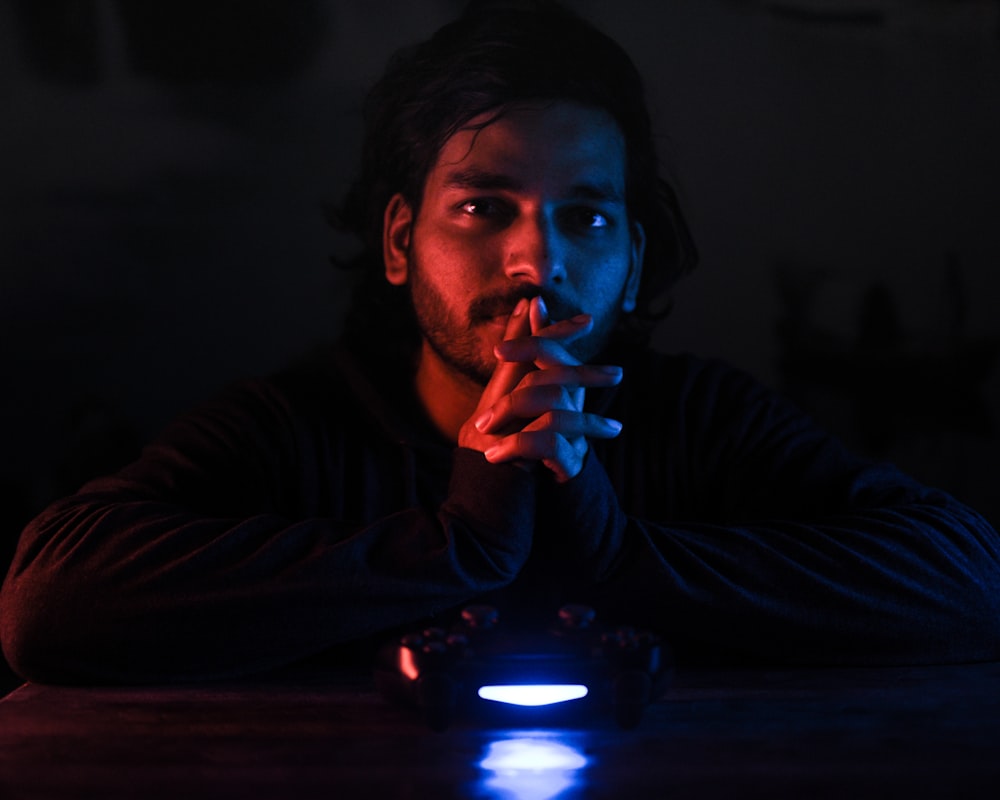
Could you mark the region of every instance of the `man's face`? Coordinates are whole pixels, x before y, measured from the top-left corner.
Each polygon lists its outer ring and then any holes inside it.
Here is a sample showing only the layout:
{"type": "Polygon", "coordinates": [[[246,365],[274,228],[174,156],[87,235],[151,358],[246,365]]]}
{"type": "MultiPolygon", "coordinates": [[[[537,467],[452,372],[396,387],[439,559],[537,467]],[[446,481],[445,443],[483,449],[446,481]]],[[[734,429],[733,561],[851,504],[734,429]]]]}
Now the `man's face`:
{"type": "Polygon", "coordinates": [[[585,313],[593,316],[594,330],[571,346],[575,356],[588,362],[602,350],[622,311],[633,309],[638,287],[643,245],[642,229],[630,222],[625,205],[625,144],[616,122],[604,111],[567,102],[516,106],[482,129],[461,129],[445,143],[427,177],[417,218],[401,198],[395,198],[386,214],[386,274],[391,283],[409,285],[426,355],[482,385],[488,381],[496,362],[492,349],[502,336],[510,313],[520,297],[542,295],[554,321],[585,313]]]}

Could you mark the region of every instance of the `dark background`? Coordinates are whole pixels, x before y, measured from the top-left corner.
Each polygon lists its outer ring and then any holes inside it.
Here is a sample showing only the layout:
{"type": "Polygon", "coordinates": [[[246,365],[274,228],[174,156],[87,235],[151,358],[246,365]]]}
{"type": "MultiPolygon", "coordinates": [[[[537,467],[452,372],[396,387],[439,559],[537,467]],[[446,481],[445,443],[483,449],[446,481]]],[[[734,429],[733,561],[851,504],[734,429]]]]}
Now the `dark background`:
{"type": "MultiPolygon", "coordinates": [[[[0,0],[0,365],[0,541],[10,548],[24,520],[92,475],[116,467],[171,417],[236,377],[268,372],[336,331],[349,288],[328,257],[349,247],[324,224],[323,205],[341,195],[353,175],[360,136],[360,99],[395,47],[423,38],[463,7],[457,0],[134,2],[115,0],[0,0]]],[[[678,185],[702,254],[702,265],[678,290],[676,311],[657,334],[658,347],[726,358],[793,396],[857,448],[886,457],[1000,520],[1000,478],[995,435],[1000,387],[994,356],[1000,332],[1000,4],[992,0],[716,1],[591,0],[574,4],[624,44],[645,74],[665,160],[678,185]]]]}

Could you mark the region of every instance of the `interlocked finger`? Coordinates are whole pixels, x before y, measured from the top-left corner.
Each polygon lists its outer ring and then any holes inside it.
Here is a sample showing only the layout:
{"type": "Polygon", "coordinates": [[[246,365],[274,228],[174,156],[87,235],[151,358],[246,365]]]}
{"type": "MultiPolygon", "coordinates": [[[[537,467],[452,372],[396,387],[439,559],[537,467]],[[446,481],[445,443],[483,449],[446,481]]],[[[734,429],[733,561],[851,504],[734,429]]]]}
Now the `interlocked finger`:
{"type": "Polygon", "coordinates": [[[574,477],[580,471],[589,446],[585,437],[568,437],[553,430],[523,430],[502,439],[485,453],[487,460],[496,463],[516,460],[541,462],[555,474],[557,480],[564,481],[574,477]]]}
{"type": "Polygon", "coordinates": [[[582,362],[570,353],[560,340],[539,335],[533,335],[508,339],[498,344],[493,351],[502,364],[507,362],[528,363],[533,364],[537,367],[542,369],[565,365],[580,365],[582,362]]]}
{"type": "Polygon", "coordinates": [[[610,439],[615,437],[623,430],[620,422],[597,414],[568,410],[556,409],[543,414],[523,428],[522,432],[555,432],[567,437],[580,437],[610,439]]]}
{"type": "Polygon", "coordinates": [[[561,385],[571,389],[608,387],[616,385],[621,381],[623,373],[621,367],[583,364],[576,366],[557,366],[542,370],[531,371],[524,375],[519,384],[519,388],[555,384],[561,385]]]}
{"type": "Polygon", "coordinates": [[[572,439],[583,438],[609,439],[616,437],[622,429],[621,423],[598,415],[564,410],[553,410],[543,414],[519,430],[508,435],[501,436],[491,450],[494,457],[490,457],[490,461],[502,461],[520,458],[533,458],[537,459],[551,454],[540,450],[554,435],[572,439]]]}
{"type": "Polygon", "coordinates": [[[513,424],[523,425],[524,420],[533,420],[557,409],[575,412],[579,412],[583,409],[576,405],[578,392],[574,389],[554,383],[537,385],[519,389],[503,397],[491,408],[475,420],[475,427],[483,433],[500,433],[513,424]]]}

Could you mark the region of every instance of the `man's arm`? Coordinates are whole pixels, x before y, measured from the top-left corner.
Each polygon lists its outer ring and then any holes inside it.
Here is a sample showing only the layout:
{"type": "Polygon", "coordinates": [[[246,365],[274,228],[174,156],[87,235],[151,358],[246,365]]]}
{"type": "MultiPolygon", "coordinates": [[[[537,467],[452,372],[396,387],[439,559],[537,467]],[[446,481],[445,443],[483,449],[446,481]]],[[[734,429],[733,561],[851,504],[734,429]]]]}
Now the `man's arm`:
{"type": "Polygon", "coordinates": [[[996,534],[981,517],[949,498],[918,486],[898,496],[907,479],[893,472],[858,475],[868,497],[832,515],[784,515],[776,508],[774,518],[699,522],[688,518],[670,522],[624,514],[596,458],[573,486],[552,489],[563,494],[554,502],[581,512],[548,531],[561,542],[549,548],[564,553],[563,570],[574,571],[580,593],[607,617],[663,631],[690,658],[731,658],[780,663],[869,664],[949,662],[1000,659],[1000,558],[996,534]]]}
{"type": "MultiPolygon", "coordinates": [[[[453,453],[449,484],[439,504],[416,499],[412,486],[420,481],[407,446],[362,421],[362,408],[338,409],[336,397],[318,425],[303,425],[301,408],[288,408],[289,398],[265,383],[237,388],[236,393],[175,423],[138,461],[115,476],[91,482],[74,496],[54,504],[26,528],[0,598],[0,640],[8,659],[25,678],[52,682],[185,680],[251,673],[300,660],[330,647],[426,617],[503,586],[516,577],[530,553],[535,522],[536,478],[521,466],[489,464],[480,453],[462,446],[453,453]]],[[[528,368],[511,361],[498,369],[491,390],[499,397],[520,382],[528,368]]],[[[510,335],[531,329],[526,300],[520,318],[511,321],[510,335]]],[[[569,322],[548,332],[567,338],[587,326],[569,322]]],[[[589,385],[608,385],[608,376],[597,374],[589,385]]],[[[315,386],[303,391],[316,403],[315,386]]]]}
{"type": "Polygon", "coordinates": [[[576,480],[539,491],[539,509],[547,522],[535,537],[552,536],[548,548],[562,553],[590,598],[605,614],[659,629],[692,652],[789,663],[920,663],[1000,658],[1000,536],[982,517],[943,492],[925,487],[890,466],[859,459],[794,407],[734,369],[693,360],[694,365],[666,375],[635,368],[630,386],[612,409],[626,422],[622,438],[600,445],[576,480]]]}
{"type": "Polygon", "coordinates": [[[331,646],[428,616],[511,581],[528,556],[534,523],[534,481],[513,465],[498,470],[470,451],[456,451],[446,494],[436,508],[419,504],[406,487],[405,453],[362,421],[356,409],[336,411],[352,417],[327,435],[287,405],[287,395],[262,384],[243,387],[175,423],[138,461],[115,476],[95,481],[43,513],[25,530],[0,599],[3,650],[24,678],[53,682],[189,680],[257,672],[309,656],[331,646]]]}
{"type": "Polygon", "coordinates": [[[604,416],[584,413],[581,405],[552,413],[544,409],[544,396],[520,400],[536,386],[560,382],[573,388],[573,374],[584,368],[564,351],[558,338],[541,338],[535,324],[531,334],[502,343],[501,357],[534,367],[520,387],[494,402],[487,431],[515,426],[486,456],[492,460],[535,460],[550,467],[550,481],[541,476],[536,552],[547,551],[554,574],[572,575],[576,590],[619,619],[654,627],[700,651],[787,662],[888,663],[1000,658],[1000,539],[984,519],[945,494],[922,486],[893,468],[859,460],[791,406],[734,370],[707,369],[689,384],[657,383],[655,376],[632,376],[646,384],[624,396],[647,398],[618,410],[628,426],[624,441],[601,443],[601,453],[618,453],[614,482],[587,446],[560,447],[559,440],[600,431],[604,416]],[[552,437],[524,436],[531,430],[546,430],[552,437]]]}

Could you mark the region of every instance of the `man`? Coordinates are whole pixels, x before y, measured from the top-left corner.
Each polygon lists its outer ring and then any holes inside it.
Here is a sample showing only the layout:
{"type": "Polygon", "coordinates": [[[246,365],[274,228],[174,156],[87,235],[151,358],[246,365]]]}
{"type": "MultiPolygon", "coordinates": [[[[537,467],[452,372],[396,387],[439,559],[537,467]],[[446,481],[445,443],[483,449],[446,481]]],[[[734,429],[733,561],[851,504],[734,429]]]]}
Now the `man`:
{"type": "Polygon", "coordinates": [[[830,663],[888,663],[996,658],[1000,652],[1000,551],[996,533],[972,510],[889,469],[860,460],[748,377],[719,364],[655,354],[639,345],[675,280],[694,260],[673,192],[657,176],[653,142],[638,75],[619,47],[576,16],[548,2],[479,4],[427,42],[396,57],[370,97],[362,176],[339,217],[367,243],[368,276],[339,348],[267,380],[242,384],[174,424],[131,465],[55,504],[27,527],[2,592],[2,642],[8,658],[21,675],[39,681],[148,681],[204,679],[258,672],[322,654],[366,653],[367,644],[488,595],[513,613],[545,614],[567,600],[591,603],[604,619],[659,628],[686,659],[731,658],[830,663]]]}

